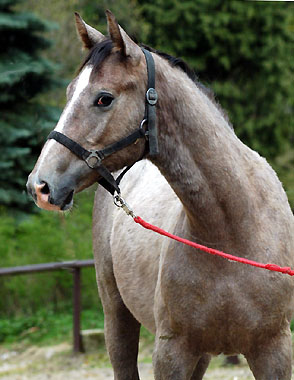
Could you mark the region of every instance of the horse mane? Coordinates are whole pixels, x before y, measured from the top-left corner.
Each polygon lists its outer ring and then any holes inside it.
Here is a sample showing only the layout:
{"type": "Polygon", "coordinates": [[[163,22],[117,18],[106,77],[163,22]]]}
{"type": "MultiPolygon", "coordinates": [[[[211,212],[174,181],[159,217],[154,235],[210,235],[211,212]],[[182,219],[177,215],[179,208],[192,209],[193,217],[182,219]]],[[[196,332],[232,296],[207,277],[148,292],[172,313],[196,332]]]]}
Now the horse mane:
{"type": "MultiPolygon", "coordinates": [[[[232,125],[229,120],[227,113],[222,108],[217,100],[213,90],[207,87],[199,81],[198,77],[195,72],[185,61],[180,58],[172,56],[164,52],[155,49],[149,46],[144,44],[140,44],[139,46],[153,53],[158,55],[169,62],[170,65],[179,69],[183,71],[195,84],[200,91],[209,98],[216,107],[221,113],[231,128],[233,129],[232,125]]],[[[104,61],[111,53],[113,45],[111,39],[108,38],[103,41],[93,46],[93,47],[85,58],[78,70],[79,74],[86,64],[91,64],[93,67],[93,72],[97,72],[104,61]]]]}

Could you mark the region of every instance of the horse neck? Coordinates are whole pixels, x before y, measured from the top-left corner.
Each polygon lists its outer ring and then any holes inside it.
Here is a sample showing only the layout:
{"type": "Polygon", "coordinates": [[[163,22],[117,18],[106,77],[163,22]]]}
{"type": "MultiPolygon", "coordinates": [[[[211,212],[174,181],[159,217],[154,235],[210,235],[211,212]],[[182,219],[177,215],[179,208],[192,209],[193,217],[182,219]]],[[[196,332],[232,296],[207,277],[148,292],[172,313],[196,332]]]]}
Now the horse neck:
{"type": "Polygon", "coordinates": [[[180,70],[172,67],[162,59],[156,57],[157,73],[157,86],[160,102],[157,113],[158,117],[158,132],[160,148],[160,155],[152,160],[159,168],[181,201],[187,214],[189,223],[197,234],[201,231],[202,237],[212,240],[224,239],[232,233],[229,225],[234,226],[242,213],[248,206],[244,199],[243,194],[248,194],[249,181],[246,171],[249,164],[247,158],[253,155],[256,159],[260,159],[257,154],[252,151],[240,142],[216,105],[180,70]]]}

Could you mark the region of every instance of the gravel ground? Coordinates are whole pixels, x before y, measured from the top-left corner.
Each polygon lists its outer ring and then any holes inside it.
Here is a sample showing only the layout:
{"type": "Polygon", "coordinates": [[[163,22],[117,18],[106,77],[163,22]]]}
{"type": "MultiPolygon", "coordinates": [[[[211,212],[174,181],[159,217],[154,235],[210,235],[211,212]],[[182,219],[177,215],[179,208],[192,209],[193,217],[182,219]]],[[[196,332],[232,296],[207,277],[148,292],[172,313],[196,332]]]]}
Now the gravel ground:
{"type": "MultiPolygon", "coordinates": [[[[102,380],[113,379],[113,373],[104,349],[83,354],[75,355],[71,353],[72,348],[69,343],[63,343],[55,346],[41,347],[20,347],[15,346],[8,349],[0,345],[0,380],[81,380],[85,379],[90,380],[102,380]]],[[[223,366],[224,359],[220,357],[213,359],[204,378],[206,380],[252,380],[254,379],[243,357],[241,359],[241,364],[236,366],[223,366]]],[[[149,345],[141,347],[139,358],[140,363],[139,368],[141,380],[154,380],[151,361],[152,346],[149,345]]]]}
{"type": "MultiPolygon", "coordinates": [[[[42,347],[33,346],[27,347],[15,346],[8,349],[0,346],[0,380],[62,380],[66,379],[71,380],[83,379],[92,380],[102,380],[113,379],[113,373],[104,349],[77,355],[73,355],[71,351],[72,347],[68,342],[54,346],[42,347]]],[[[251,374],[243,359],[240,366],[226,367],[221,366],[224,358],[214,358],[205,377],[206,380],[254,380],[251,374]]],[[[152,346],[148,345],[140,348],[139,364],[140,380],[154,380],[151,361],[152,346]]]]}
{"type": "MultiPolygon", "coordinates": [[[[109,368],[97,368],[93,369],[89,368],[85,368],[77,370],[71,370],[48,373],[28,374],[24,373],[22,374],[6,375],[0,378],[10,380],[50,380],[62,380],[66,379],[71,380],[83,379],[92,380],[102,380],[113,379],[113,371],[109,368]]],[[[208,370],[208,372],[203,379],[207,380],[254,380],[247,369],[239,369],[220,369],[208,370]]],[[[154,380],[152,373],[152,365],[142,363],[139,368],[140,372],[140,378],[143,380],[154,380]]]]}

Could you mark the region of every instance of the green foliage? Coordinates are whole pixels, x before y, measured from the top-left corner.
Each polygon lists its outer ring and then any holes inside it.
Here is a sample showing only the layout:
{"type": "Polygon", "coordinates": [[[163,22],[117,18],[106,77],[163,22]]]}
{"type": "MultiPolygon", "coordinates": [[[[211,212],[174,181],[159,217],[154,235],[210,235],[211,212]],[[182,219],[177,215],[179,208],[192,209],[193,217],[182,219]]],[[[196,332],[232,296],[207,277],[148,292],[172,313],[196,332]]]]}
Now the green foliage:
{"type": "MultiPolygon", "coordinates": [[[[58,24],[58,31],[51,28],[46,30],[44,34],[45,37],[53,41],[53,47],[44,51],[44,55],[46,58],[54,61],[61,65],[60,70],[60,76],[67,78],[72,78],[82,58],[82,53],[81,44],[75,30],[74,11],[83,13],[83,5],[81,0],[68,0],[64,1],[56,0],[51,0],[49,4],[47,0],[27,0],[20,4],[18,8],[23,11],[28,12],[32,10],[40,17],[55,21],[54,23],[58,24]]],[[[49,101],[56,105],[56,100],[64,102],[64,88],[62,91],[54,93],[54,96],[49,97],[49,101]]]]}
{"type": "Polygon", "coordinates": [[[25,185],[28,173],[30,172],[37,157],[46,135],[58,119],[60,111],[56,108],[41,104],[34,99],[37,95],[49,90],[58,84],[57,80],[52,79],[52,73],[58,68],[40,55],[39,51],[49,47],[49,41],[41,37],[40,33],[50,29],[52,25],[27,12],[15,12],[12,7],[16,2],[7,0],[0,2],[0,105],[1,118],[0,123],[0,145],[1,149],[0,170],[0,204],[5,207],[10,213],[22,211],[31,211],[31,205],[25,193],[25,185]]]}
{"type": "MultiPolygon", "coordinates": [[[[12,318],[0,318],[0,343],[10,343],[19,342],[31,344],[48,344],[52,343],[57,344],[60,342],[71,339],[72,335],[72,309],[70,305],[65,312],[56,313],[50,306],[46,308],[42,307],[33,314],[25,315],[19,315],[12,318]]],[[[81,317],[81,329],[103,328],[104,319],[101,307],[94,310],[82,310],[81,317]]]]}
{"type": "Polygon", "coordinates": [[[127,32],[131,36],[136,40],[143,40],[149,26],[142,17],[140,8],[137,0],[105,0],[98,2],[91,0],[82,0],[82,15],[86,22],[94,26],[102,33],[106,35],[108,34],[105,14],[105,9],[110,9],[115,15],[119,23],[127,32]]]}
{"type": "MultiPolygon", "coordinates": [[[[93,192],[87,191],[76,197],[81,206],[72,211],[70,216],[57,213],[41,212],[40,214],[29,217],[18,223],[13,218],[2,213],[0,220],[0,249],[1,267],[7,267],[49,262],[92,258],[91,233],[91,212],[93,201],[93,192]]],[[[72,294],[72,274],[67,270],[62,271],[46,272],[33,274],[4,277],[0,277],[0,315],[13,315],[24,311],[29,314],[36,312],[41,305],[52,305],[55,311],[64,311],[71,302],[72,294]]],[[[83,306],[90,308],[98,303],[98,297],[95,276],[93,268],[83,268],[82,273],[83,288],[87,291],[82,293],[83,306]]]]}

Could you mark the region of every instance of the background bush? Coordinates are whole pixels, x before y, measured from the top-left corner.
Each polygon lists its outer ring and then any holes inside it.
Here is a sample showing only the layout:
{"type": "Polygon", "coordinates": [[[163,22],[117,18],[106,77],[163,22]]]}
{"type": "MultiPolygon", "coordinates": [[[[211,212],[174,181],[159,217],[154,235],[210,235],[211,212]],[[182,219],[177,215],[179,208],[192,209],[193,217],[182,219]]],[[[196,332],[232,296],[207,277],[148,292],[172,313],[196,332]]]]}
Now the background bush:
{"type": "MultiPolygon", "coordinates": [[[[93,258],[92,251],[91,235],[92,231],[91,221],[93,197],[93,192],[89,190],[77,197],[77,204],[82,206],[78,206],[69,214],[62,215],[57,213],[53,214],[43,211],[18,223],[8,215],[2,215],[0,222],[0,248],[1,266],[6,267],[49,262],[58,262],[93,258]]],[[[66,270],[45,273],[0,277],[0,316],[14,315],[21,313],[33,314],[45,305],[58,312],[64,311],[71,307],[72,301],[72,273],[66,270]]],[[[81,272],[83,289],[82,294],[83,307],[96,309],[99,305],[94,268],[83,268],[81,272]]]]}

